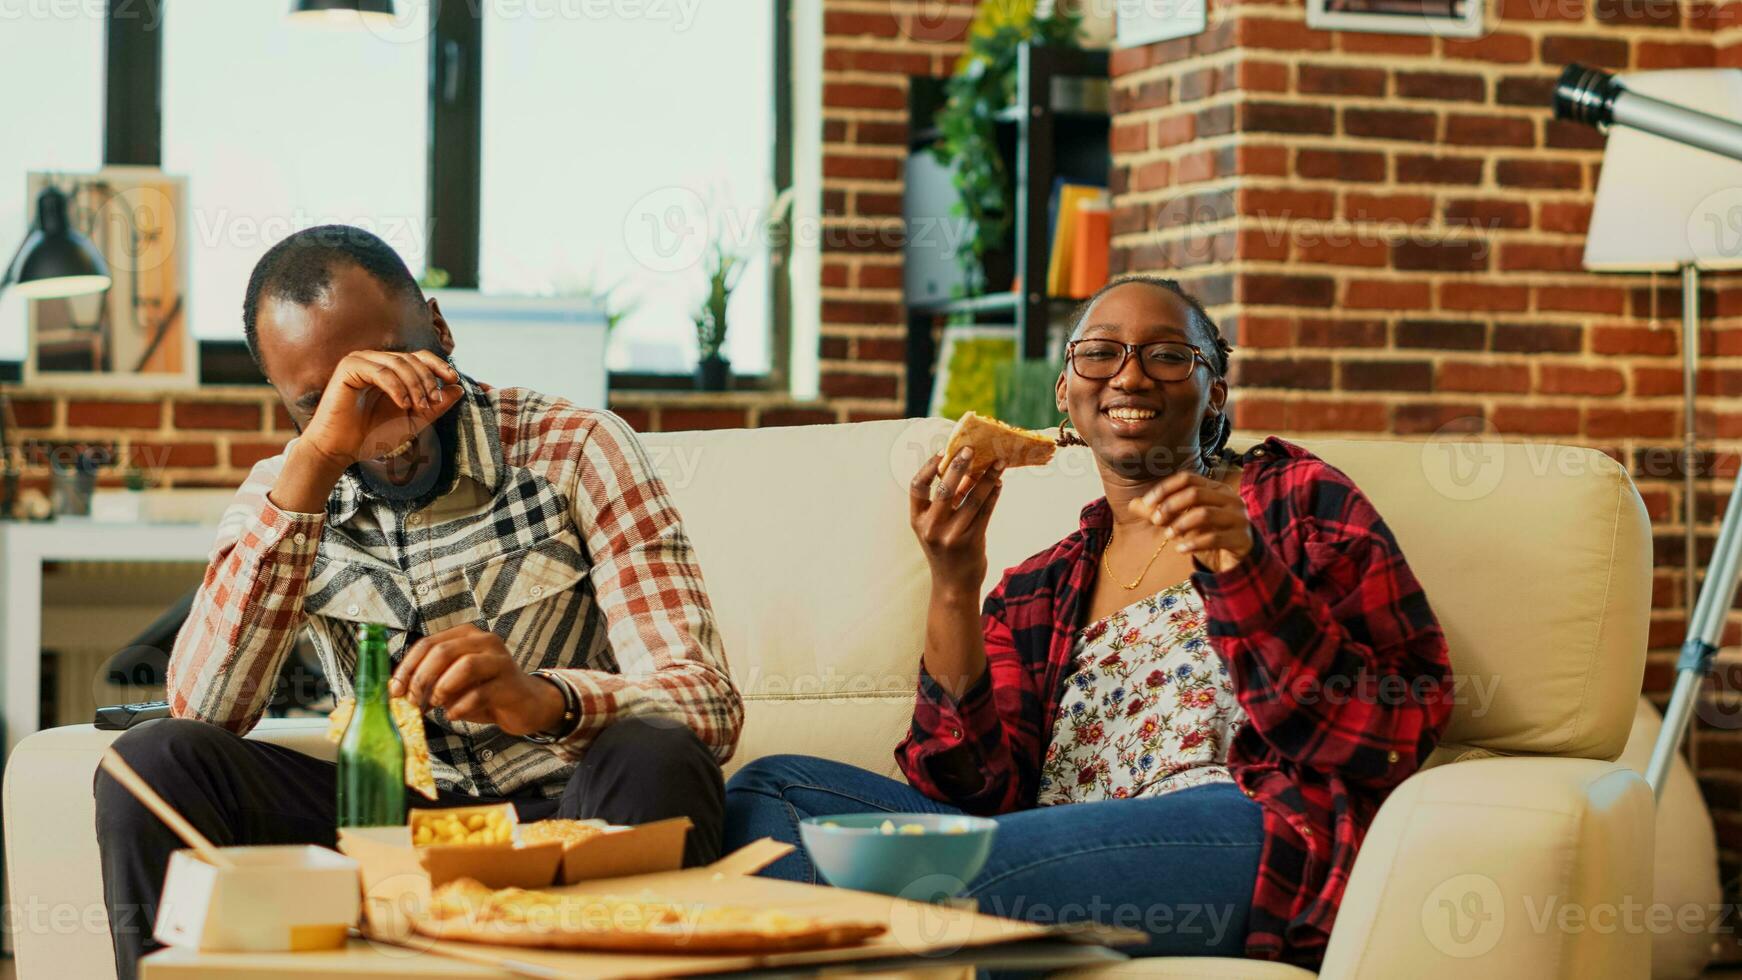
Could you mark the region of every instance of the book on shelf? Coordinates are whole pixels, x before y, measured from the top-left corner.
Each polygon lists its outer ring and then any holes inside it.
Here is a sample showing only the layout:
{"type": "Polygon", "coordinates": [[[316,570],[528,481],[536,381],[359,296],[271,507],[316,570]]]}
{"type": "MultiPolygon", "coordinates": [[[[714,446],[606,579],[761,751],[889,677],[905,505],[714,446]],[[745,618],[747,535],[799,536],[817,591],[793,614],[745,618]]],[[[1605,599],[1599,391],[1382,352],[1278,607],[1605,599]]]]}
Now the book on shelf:
{"type": "Polygon", "coordinates": [[[1072,251],[1069,291],[1066,295],[1077,298],[1090,296],[1108,281],[1110,266],[1111,213],[1110,204],[1104,197],[1083,203],[1078,210],[1078,221],[1072,251]]]}
{"type": "MultiPolygon", "coordinates": [[[[1097,245],[1095,234],[1085,235],[1082,231],[1086,206],[1092,212],[1105,216],[1110,203],[1105,187],[1060,181],[1055,184],[1051,224],[1052,236],[1047,285],[1047,292],[1052,296],[1079,297],[1088,295],[1094,290],[1078,291],[1075,280],[1079,244],[1091,252],[1083,257],[1085,274],[1090,276],[1097,263],[1104,269],[1106,244],[1097,245]],[[1102,255],[1096,256],[1093,252],[1098,247],[1102,255]]],[[[1106,220],[1091,218],[1091,222],[1104,230],[1107,226],[1106,220]]]]}

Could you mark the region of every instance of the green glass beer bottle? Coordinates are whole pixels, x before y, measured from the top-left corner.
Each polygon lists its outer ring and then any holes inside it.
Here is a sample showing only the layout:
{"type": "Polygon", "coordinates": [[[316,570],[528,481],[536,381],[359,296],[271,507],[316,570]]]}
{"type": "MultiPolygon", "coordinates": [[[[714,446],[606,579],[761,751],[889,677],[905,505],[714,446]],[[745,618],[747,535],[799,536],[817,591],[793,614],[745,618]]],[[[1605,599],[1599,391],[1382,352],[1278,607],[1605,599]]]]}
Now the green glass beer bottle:
{"type": "Polygon", "coordinates": [[[340,743],[337,765],[337,821],[339,827],[360,827],[402,825],[406,822],[404,770],[404,743],[393,718],[388,687],[390,667],[385,628],[377,624],[363,624],[357,631],[357,663],[353,686],[355,708],[340,743]]]}

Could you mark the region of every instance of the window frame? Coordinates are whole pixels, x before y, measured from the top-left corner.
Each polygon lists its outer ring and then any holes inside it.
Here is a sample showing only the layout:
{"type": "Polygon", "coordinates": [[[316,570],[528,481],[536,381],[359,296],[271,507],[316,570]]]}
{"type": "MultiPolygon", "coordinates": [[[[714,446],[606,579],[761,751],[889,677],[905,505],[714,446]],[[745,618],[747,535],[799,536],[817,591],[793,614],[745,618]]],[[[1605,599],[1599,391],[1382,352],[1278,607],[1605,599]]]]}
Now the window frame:
{"type": "MultiPolygon", "coordinates": [[[[483,0],[432,4],[433,20],[429,36],[427,228],[427,264],[447,271],[453,288],[477,288],[480,248],[483,0]]],[[[110,0],[106,9],[104,163],[161,166],[163,45],[161,0],[110,0]]],[[[731,391],[785,391],[791,378],[791,236],[780,235],[769,252],[770,369],[764,374],[733,374],[731,391]]],[[[777,195],[793,185],[792,0],[764,0],[774,5],[774,155],[772,170],[777,195]]],[[[201,384],[266,384],[266,379],[251,365],[241,340],[201,340],[197,354],[201,384]]],[[[675,391],[694,390],[690,374],[610,372],[609,390],[675,391]]]]}

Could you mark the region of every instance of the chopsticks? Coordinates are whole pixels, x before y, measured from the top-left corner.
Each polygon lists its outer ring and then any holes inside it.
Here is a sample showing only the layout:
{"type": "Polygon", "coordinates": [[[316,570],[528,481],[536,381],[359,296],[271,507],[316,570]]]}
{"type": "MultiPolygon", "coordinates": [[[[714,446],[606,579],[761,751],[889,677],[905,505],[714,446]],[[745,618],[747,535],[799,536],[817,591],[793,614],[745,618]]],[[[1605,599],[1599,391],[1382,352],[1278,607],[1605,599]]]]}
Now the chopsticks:
{"type": "Polygon", "coordinates": [[[146,783],[112,747],[105,750],[100,765],[166,825],[204,860],[220,869],[231,870],[235,867],[234,862],[224,855],[203,835],[146,783]]]}

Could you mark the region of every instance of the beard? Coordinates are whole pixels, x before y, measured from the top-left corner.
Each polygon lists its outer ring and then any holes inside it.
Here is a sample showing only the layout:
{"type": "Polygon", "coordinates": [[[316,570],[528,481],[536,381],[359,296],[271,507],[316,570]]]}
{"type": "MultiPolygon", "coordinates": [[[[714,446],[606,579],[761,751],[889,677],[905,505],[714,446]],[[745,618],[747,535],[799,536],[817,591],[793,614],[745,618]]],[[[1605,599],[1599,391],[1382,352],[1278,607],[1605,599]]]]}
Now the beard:
{"type": "Polygon", "coordinates": [[[408,513],[429,505],[451,490],[458,476],[457,467],[460,418],[465,399],[459,402],[432,423],[428,430],[436,440],[436,458],[428,462],[405,484],[396,484],[384,479],[360,462],[352,465],[347,471],[356,481],[366,497],[399,513],[408,513]]]}

